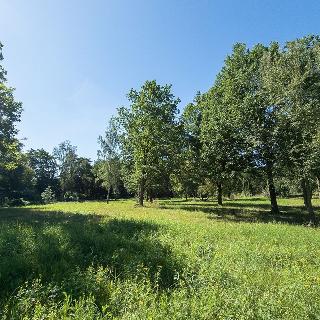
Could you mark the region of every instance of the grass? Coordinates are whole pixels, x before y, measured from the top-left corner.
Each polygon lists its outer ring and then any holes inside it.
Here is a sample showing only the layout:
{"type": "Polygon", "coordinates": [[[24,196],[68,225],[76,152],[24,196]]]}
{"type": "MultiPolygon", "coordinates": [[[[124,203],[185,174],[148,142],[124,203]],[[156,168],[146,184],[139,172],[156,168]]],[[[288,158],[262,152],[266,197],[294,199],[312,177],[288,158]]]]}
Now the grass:
{"type": "MultiPolygon", "coordinates": [[[[280,199],[281,216],[271,216],[268,200],[263,198],[246,198],[227,202],[221,208],[214,202],[163,200],[143,208],[136,207],[132,200],[111,202],[58,203],[50,205],[0,209],[0,319],[210,319],[320,319],[320,229],[304,227],[307,217],[302,208],[302,199],[280,199]]],[[[320,200],[314,201],[319,214],[320,200]]]]}

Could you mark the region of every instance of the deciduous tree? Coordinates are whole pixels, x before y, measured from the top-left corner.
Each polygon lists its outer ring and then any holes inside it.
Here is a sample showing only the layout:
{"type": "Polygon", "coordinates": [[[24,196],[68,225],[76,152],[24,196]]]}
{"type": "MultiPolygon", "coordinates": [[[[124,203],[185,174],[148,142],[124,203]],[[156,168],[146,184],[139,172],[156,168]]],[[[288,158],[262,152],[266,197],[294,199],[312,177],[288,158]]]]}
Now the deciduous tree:
{"type": "Polygon", "coordinates": [[[146,81],[139,91],[132,89],[127,96],[131,104],[129,108],[122,107],[119,110],[118,120],[120,125],[122,150],[128,176],[131,184],[135,186],[138,196],[140,205],[143,205],[144,197],[147,192],[151,199],[165,176],[169,176],[174,164],[178,139],[179,124],[177,122],[176,116],[178,111],[177,106],[180,100],[175,98],[171,92],[171,85],[160,86],[154,81],[146,81]]]}

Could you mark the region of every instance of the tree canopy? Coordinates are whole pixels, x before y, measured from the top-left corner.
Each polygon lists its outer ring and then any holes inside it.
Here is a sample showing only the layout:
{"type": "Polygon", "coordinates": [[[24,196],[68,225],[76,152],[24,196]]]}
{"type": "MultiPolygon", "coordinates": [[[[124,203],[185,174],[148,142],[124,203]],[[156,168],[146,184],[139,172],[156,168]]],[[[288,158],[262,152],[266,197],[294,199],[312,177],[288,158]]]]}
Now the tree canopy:
{"type": "MultiPolygon", "coordinates": [[[[204,199],[210,196],[217,197],[218,205],[223,205],[223,198],[238,194],[268,194],[273,214],[280,213],[276,197],[301,193],[311,221],[315,220],[312,197],[317,187],[320,194],[320,37],[311,35],[288,42],[283,46],[274,41],[268,45],[256,44],[250,48],[242,43],[235,44],[231,53],[226,59],[212,86],[205,92],[196,94],[192,103],[187,104],[179,117],[179,98],[174,97],[171,84],[160,85],[155,80],[147,81],[138,89],[131,89],[127,95],[128,105],[117,109],[117,114],[109,120],[104,134],[98,138],[99,146],[98,159],[94,162],[77,154],[77,148],[68,141],[63,142],[50,153],[42,149],[23,152],[21,143],[17,138],[17,124],[21,119],[22,105],[14,99],[14,89],[7,86],[6,72],[0,63],[0,188],[2,203],[5,197],[28,197],[32,200],[41,199],[41,193],[63,200],[104,198],[108,200],[122,196],[136,196],[141,206],[146,198],[151,201],[156,197],[169,196],[200,197],[204,199]]],[[[0,43],[0,62],[3,60],[0,43]]]]}

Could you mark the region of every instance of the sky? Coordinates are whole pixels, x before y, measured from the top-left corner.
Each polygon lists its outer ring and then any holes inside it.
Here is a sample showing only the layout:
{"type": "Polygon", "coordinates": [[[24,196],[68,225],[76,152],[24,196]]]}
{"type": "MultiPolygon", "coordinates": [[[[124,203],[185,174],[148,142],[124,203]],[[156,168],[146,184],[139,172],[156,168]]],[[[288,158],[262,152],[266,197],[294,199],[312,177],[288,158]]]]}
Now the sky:
{"type": "Polygon", "coordinates": [[[25,150],[32,148],[43,148],[50,152],[56,146],[64,140],[70,140],[72,144],[77,146],[79,155],[95,159],[98,147],[97,137],[103,133],[109,118],[116,113],[116,107],[129,105],[126,96],[131,88],[139,89],[146,80],[156,80],[161,84],[172,84],[173,94],[181,99],[180,109],[193,100],[197,91],[205,92],[211,87],[227,55],[231,53],[233,45],[237,42],[246,43],[249,47],[257,43],[267,44],[273,41],[285,42],[309,34],[320,34],[320,1],[314,0],[226,0],[222,1],[210,0],[30,0],[0,0],[0,40],[4,46],[3,50],[4,58],[3,64],[8,73],[8,84],[16,88],[15,98],[22,102],[24,110],[19,128],[19,138],[23,139],[25,150]]]}

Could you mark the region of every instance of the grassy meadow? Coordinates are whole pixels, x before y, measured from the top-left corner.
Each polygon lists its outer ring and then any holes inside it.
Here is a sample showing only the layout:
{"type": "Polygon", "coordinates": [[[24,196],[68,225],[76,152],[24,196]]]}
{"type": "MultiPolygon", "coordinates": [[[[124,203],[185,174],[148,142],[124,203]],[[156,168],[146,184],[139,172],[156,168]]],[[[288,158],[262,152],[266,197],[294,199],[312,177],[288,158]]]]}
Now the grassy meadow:
{"type": "MultiPolygon", "coordinates": [[[[264,198],[245,198],[226,202],[221,208],[213,201],[159,200],[142,208],[136,206],[133,200],[105,202],[59,203],[48,205],[17,208],[0,208],[0,319],[219,319],[320,319],[320,229],[304,226],[308,220],[302,206],[302,199],[279,199],[281,216],[272,216],[269,212],[269,201],[264,198]]],[[[319,215],[320,201],[314,200],[319,215]]]]}

